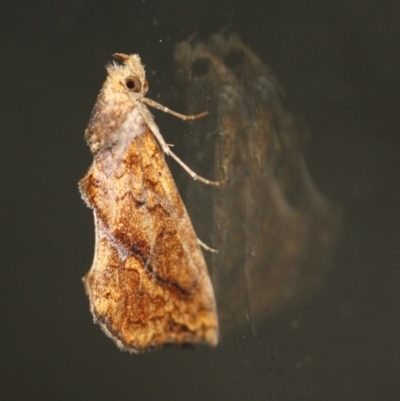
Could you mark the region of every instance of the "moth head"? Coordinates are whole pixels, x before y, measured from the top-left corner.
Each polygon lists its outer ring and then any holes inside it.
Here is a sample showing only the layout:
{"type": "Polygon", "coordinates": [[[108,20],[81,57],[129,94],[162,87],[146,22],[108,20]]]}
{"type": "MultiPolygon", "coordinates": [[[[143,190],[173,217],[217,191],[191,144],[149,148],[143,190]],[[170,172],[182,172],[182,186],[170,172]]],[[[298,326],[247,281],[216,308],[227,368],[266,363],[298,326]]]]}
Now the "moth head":
{"type": "Polygon", "coordinates": [[[131,55],[127,55],[120,53],[114,53],[114,57],[123,61],[123,65],[112,64],[107,67],[108,75],[114,77],[113,82],[115,89],[125,91],[129,93],[136,94],[139,96],[144,96],[148,90],[148,83],[145,74],[145,70],[142,64],[139,56],[135,54],[131,55]]]}

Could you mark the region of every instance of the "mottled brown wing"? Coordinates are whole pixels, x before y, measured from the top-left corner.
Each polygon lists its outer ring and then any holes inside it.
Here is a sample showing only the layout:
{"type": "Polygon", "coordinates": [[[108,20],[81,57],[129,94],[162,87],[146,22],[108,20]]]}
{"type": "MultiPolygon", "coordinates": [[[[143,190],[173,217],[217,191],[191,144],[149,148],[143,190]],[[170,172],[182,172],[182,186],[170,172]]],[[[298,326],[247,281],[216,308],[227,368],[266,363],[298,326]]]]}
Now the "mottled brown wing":
{"type": "Polygon", "coordinates": [[[215,346],[218,340],[218,325],[213,291],[203,256],[197,242],[197,238],[161,150],[152,133],[147,130],[134,139],[122,157],[117,156],[117,148],[97,155],[91,168],[80,184],[83,195],[94,212],[96,224],[96,245],[94,261],[91,269],[84,278],[85,285],[95,320],[99,322],[106,333],[122,348],[135,352],[165,345],[206,342],[215,346]]]}

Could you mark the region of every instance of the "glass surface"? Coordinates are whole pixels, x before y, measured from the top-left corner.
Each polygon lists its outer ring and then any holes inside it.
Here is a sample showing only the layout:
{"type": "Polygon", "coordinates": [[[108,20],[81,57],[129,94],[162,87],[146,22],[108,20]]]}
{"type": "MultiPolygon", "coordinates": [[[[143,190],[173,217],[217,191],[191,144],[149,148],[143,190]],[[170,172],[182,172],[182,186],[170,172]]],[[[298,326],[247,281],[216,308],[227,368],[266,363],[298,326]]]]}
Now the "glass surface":
{"type": "MultiPolygon", "coordinates": [[[[400,306],[399,241],[399,134],[398,111],[400,87],[399,27],[400,10],[396,1],[343,1],[331,2],[286,0],[282,1],[107,1],[93,2],[76,0],[68,2],[5,2],[0,13],[2,37],[1,90],[1,155],[3,254],[1,301],[3,310],[1,399],[10,400],[82,399],[111,400],[130,399],[155,400],[396,400],[400,398],[399,371],[400,306]],[[278,75],[294,113],[302,118],[309,134],[304,151],[309,171],[321,193],[343,208],[342,236],[322,287],[304,300],[284,306],[252,328],[251,323],[234,324],[225,331],[217,348],[176,349],[172,347],[141,355],[123,353],[93,324],[81,279],[92,263],[94,241],[92,215],[79,198],[77,183],[91,164],[91,156],[82,138],[91,111],[106,74],[104,66],[115,52],[139,53],[145,65],[150,88],[147,96],[177,111],[186,113],[188,104],[184,89],[177,84],[173,48],[196,31],[202,41],[227,25],[278,75]]],[[[187,145],[193,138],[191,125],[155,110],[155,119],[167,143],[174,143],[174,151],[191,166],[192,160],[187,145]]],[[[182,195],[187,196],[190,179],[172,160],[168,161],[182,195]]],[[[213,212],[200,206],[191,215],[195,227],[213,212]]],[[[212,235],[201,238],[212,246],[212,235]]]]}

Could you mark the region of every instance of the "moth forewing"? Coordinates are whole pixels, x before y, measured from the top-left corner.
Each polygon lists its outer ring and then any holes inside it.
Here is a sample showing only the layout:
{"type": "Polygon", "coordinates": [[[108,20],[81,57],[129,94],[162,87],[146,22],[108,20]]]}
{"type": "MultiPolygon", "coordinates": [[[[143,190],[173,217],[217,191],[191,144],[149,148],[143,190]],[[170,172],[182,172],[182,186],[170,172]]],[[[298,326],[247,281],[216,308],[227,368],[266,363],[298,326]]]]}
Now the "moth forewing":
{"type": "Polygon", "coordinates": [[[82,196],[89,207],[93,209],[96,225],[96,248],[92,267],[83,279],[94,319],[120,348],[133,352],[138,352],[171,344],[175,345],[205,343],[216,345],[218,341],[218,321],[213,290],[205,262],[189,217],[165,160],[164,154],[169,150],[143,100],[147,89],[147,81],[139,56],[118,54],[124,65],[111,64],[107,69],[108,75],[94,107],[85,136],[94,156],[94,161],[87,174],[79,183],[82,196]]]}

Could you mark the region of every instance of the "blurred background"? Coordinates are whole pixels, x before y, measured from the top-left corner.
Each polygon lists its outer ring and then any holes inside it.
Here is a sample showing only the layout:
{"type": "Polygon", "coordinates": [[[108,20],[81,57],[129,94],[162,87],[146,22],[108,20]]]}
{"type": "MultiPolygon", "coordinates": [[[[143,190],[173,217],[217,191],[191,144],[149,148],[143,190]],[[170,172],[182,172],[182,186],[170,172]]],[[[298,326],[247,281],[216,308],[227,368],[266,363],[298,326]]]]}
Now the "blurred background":
{"type": "MultiPolygon", "coordinates": [[[[309,1],[282,0],[158,1],[139,0],[27,2],[18,0],[0,5],[1,56],[0,163],[3,266],[1,300],[3,320],[0,391],[2,400],[140,399],[209,400],[397,400],[400,396],[398,376],[400,365],[400,311],[399,228],[400,174],[398,153],[400,149],[398,110],[400,95],[400,3],[391,0],[309,1]],[[216,349],[166,349],[143,355],[122,354],[92,321],[81,279],[92,263],[94,235],[92,212],[81,201],[76,185],[93,160],[82,137],[96,97],[105,78],[105,66],[114,52],[139,53],[146,67],[150,86],[149,97],[173,109],[185,111],[185,104],[175,80],[173,46],[195,32],[204,38],[228,24],[275,71],[300,115],[307,121],[311,135],[306,157],[312,176],[325,196],[343,205],[345,213],[342,239],[323,290],[307,302],[287,308],[266,321],[255,336],[249,326],[237,327],[227,334],[216,349]]],[[[167,142],[176,144],[175,152],[181,155],[190,136],[184,123],[157,112],[155,118],[167,142]]],[[[182,172],[170,162],[174,175],[182,172]]],[[[193,216],[194,226],[201,216],[193,216]]]]}

